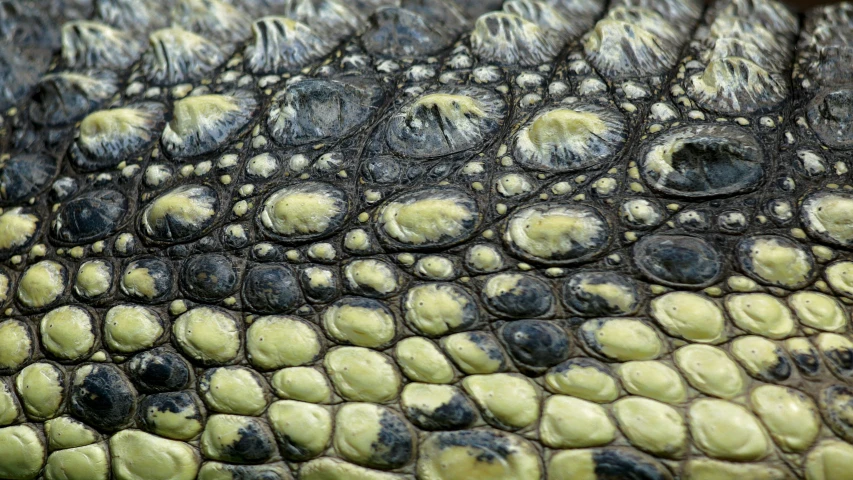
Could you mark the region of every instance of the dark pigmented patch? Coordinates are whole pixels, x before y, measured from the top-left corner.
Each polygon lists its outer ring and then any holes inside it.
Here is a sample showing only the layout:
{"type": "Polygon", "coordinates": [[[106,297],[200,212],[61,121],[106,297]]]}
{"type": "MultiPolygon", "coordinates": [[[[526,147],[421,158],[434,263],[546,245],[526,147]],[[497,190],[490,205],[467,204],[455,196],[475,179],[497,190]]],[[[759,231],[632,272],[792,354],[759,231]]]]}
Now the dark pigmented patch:
{"type": "Polygon", "coordinates": [[[404,412],[409,419],[417,426],[423,429],[432,431],[441,430],[458,430],[463,429],[469,426],[477,419],[477,415],[475,406],[465,395],[458,391],[456,391],[448,402],[431,411],[427,411],[417,408],[408,408],[404,407],[404,412]]]}
{"type": "Polygon", "coordinates": [[[53,238],[63,243],[77,245],[103,239],[115,231],[125,222],[129,209],[129,201],[124,195],[114,190],[105,189],[87,192],[63,204],[54,220],[51,231],[53,238]]]}
{"type": "Polygon", "coordinates": [[[284,265],[259,265],[250,269],[244,278],[242,296],[250,308],[256,311],[266,313],[282,313],[292,311],[302,300],[302,296],[292,269],[284,265]]]}
{"type": "Polygon", "coordinates": [[[642,300],[636,282],[631,278],[616,272],[580,272],[568,278],[563,285],[562,292],[562,298],[567,307],[575,313],[584,316],[611,316],[628,315],[636,312],[642,300]],[[621,299],[627,306],[614,305],[606,298],[586,287],[600,285],[612,285],[626,292],[621,299]]]}
{"type": "Polygon", "coordinates": [[[844,377],[850,377],[853,373],[853,350],[847,348],[841,347],[823,351],[824,355],[827,359],[830,367],[837,375],[844,377]]]}
{"type": "Polygon", "coordinates": [[[536,317],[544,315],[549,312],[554,302],[554,297],[549,286],[543,280],[526,275],[517,275],[518,280],[512,289],[494,296],[483,295],[483,299],[487,307],[500,314],[515,318],[524,317],[536,317]]]}
{"type": "Polygon", "coordinates": [[[132,380],[142,391],[159,392],[179,390],[187,386],[191,377],[190,369],[183,357],[164,348],[158,348],[135,355],[128,363],[128,372],[132,380]]]}
{"type": "Polygon", "coordinates": [[[812,347],[809,352],[802,352],[792,353],[791,357],[792,357],[794,363],[801,374],[808,376],[817,376],[820,372],[821,362],[816,350],[815,351],[812,347]]]}
{"type": "Polygon", "coordinates": [[[97,108],[108,98],[113,96],[118,90],[118,79],[115,73],[108,71],[101,71],[96,74],[86,76],[64,73],[55,74],[43,77],[36,88],[29,111],[32,119],[38,123],[47,126],[64,126],[79,120],[97,108]]]}
{"type": "Polygon", "coordinates": [[[228,460],[237,463],[261,463],[272,457],[276,453],[276,448],[274,439],[268,428],[260,424],[260,420],[252,418],[243,427],[238,430],[239,439],[235,442],[225,448],[225,454],[228,458],[228,460]]]}
{"type": "MultiPolygon", "coordinates": [[[[832,148],[847,150],[853,148],[853,103],[853,89],[847,88],[835,88],[822,91],[811,100],[807,108],[807,114],[809,122],[822,143],[832,148]]],[[[836,69],[839,73],[845,71],[848,67],[836,69]]],[[[849,77],[844,79],[849,82],[849,77]]]]}
{"type": "Polygon", "coordinates": [[[546,369],[559,363],[568,358],[570,352],[569,339],[565,332],[558,325],[546,321],[526,320],[520,320],[505,324],[499,331],[500,338],[521,372],[531,375],[541,373],[546,369]]]}
{"type": "Polygon", "coordinates": [[[198,398],[194,394],[184,391],[182,392],[173,392],[161,393],[148,396],[139,402],[137,417],[142,428],[159,434],[155,421],[156,412],[167,412],[175,414],[183,414],[185,419],[190,420],[197,420],[202,424],[204,417],[204,411],[198,398]]]}
{"type": "Polygon", "coordinates": [[[651,279],[666,285],[679,287],[701,287],[709,285],[715,281],[722,272],[723,268],[721,255],[714,246],[704,239],[697,237],[677,235],[651,235],[640,240],[634,248],[634,260],[640,270],[651,279]]]}
{"type": "Polygon", "coordinates": [[[592,456],[595,464],[596,480],[671,480],[672,476],[664,466],[656,461],[652,457],[625,449],[615,449],[601,449],[594,451],[592,456]]]}
{"type": "Polygon", "coordinates": [[[377,440],[371,446],[373,453],[371,461],[376,467],[389,469],[402,467],[411,460],[414,450],[414,437],[406,422],[394,413],[386,410],[381,413],[379,421],[381,426],[377,440]]]}
{"type": "Polygon", "coordinates": [[[314,266],[312,270],[304,269],[300,272],[300,281],[303,287],[303,291],[310,300],[317,302],[324,303],[332,301],[340,295],[340,287],[338,278],[332,268],[314,266]],[[328,274],[329,284],[312,285],[312,275],[323,275],[324,273],[328,274]]]}
{"type": "Polygon", "coordinates": [[[220,300],[228,296],[238,287],[238,272],[232,261],[226,256],[219,254],[204,254],[191,257],[184,262],[181,274],[181,285],[187,295],[200,301],[211,301],[220,300]]]}
{"type": "Polygon", "coordinates": [[[300,145],[325,141],[337,141],[349,134],[366,120],[380,106],[382,91],[375,85],[363,79],[353,77],[335,80],[315,79],[302,81],[294,84],[274,98],[270,113],[269,127],[273,138],[283,145],[300,145]]]}
{"type": "Polygon", "coordinates": [[[43,154],[24,154],[14,156],[3,165],[0,171],[0,205],[8,205],[21,203],[27,199],[36,195],[45,189],[58,170],[57,160],[43,154]]]}
{"type": "Polygon", "coordinates": [[[765,175],[762,150],[757,140],[746,130],[738,127],[714,125],[710,126],[687,126],[673,131],[651,142],[649,150],[644,156],[642,172],[645,179],[653,188],[666,195],[670,195],[702,198],[737,193],[754,189],[763,181],[765,175]],[[663,174],[656,168],[657,162],[650,159],[654,155],[664,156],[658,152],[666,149],[669,156],[665,161],[671,169],[663,174]]]}
{"type": "Polygon", "coordinates": [[[70,392],[70,410],[72,414],[90,425],[101,430],[114,431],[123,427],[131,421],[136,404],[137,398],[136,391],[126,379],[114,365],[91,364],[80,368],[75,373],[70,392]],[[91,371],[84,375],[82,369],[91,368],[91,371]]]}
{"type": "Polygon", "coordinates": [[[504,460],[515,451],[509,439],[496,432],[481,430],[467,430],[456,432],[442,432],[436,434],[439,448],[444,449],[459,447],[473,450],[473,452],[468,452],[480,462],[490,463],[504,460]]]}
{"type": "Polygon", "coordinates": [[[833,431],[836,434],[848,442],[853,442],[853,390],[849,386],[836,384],[828,387],[822,391],[819,399],[820,403],[821,411],[826,422],[833,431]]]}
{"type": "Polygon", "coordinates": [[[125,269],[122,275],[121,288],[123,293],[137,301],[143,301],[152,302],[164,299],[172,293],[173,283],[173,275],[171,266],[165,260],[155,257],[146,257],[130,262],[125,269]],[[128,275],[141,274],[143,270],[147,271],[147,275],[153,279],[153,287],[151,293],[155,294],[150,297],[144,292],[136,288],[134,284],[127,283],[128,275]]]}

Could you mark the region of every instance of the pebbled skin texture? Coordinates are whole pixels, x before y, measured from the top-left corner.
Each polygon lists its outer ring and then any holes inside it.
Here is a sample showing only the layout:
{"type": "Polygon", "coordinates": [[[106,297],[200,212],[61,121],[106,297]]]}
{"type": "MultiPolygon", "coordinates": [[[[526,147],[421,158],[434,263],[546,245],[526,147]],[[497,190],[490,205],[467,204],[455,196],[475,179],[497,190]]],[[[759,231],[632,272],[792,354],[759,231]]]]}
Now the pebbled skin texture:
{"type": "Polygon", "coordinates": [[[853,147],[853,5],[843,3],[794,14],[772,0],[677,1],[673,0],[525,0],[470,2],[459,0],[51,0],[0,0],[0,479],[388,480],[853,479],[853,338],[849,330],[853,296],[853,204],[849,152],[853,147]]]}

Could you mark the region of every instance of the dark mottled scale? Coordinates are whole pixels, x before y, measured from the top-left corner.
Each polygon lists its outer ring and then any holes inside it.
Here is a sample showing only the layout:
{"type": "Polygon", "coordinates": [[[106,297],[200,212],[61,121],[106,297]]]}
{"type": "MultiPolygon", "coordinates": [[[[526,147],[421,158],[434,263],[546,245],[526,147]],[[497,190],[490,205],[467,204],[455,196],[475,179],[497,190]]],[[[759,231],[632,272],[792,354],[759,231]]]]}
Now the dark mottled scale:
{"type": "Polygon", "coordinates": [[[2,80],[2,87],[0,87],[0,111],[4,111],[14,106],[27,95],[38,82],[39,72],[26,58],[22,58],[19,54],[10,48],[3,46],[0,50],[0,80],[2,80]]]}
{"type": "Polygon", "coordinates": [[[13,157],[4,163],[0,175],[0,201],[4,205],[12,205],[21,203],[43,191],[58,172],[57,161],[44,154],[22,154],[13,157]]]}
{"type": "Polygon", "coordinates": [[[418,427],[425,430],[435,431],[444,430],[460,430],[468,427],[478,419],[477,409],[473,403],[462,391],[452,386],[453,392],[450,400],[431,410],[420,408],[415,405],[402,405],[403,411],[408,419],[418,427]]]}
{"type": "Polygon", "coordinates": [[[90,364],[79,368],[74,372],[69,393],[71,414],[88,424],[105,431],[116,431],[126,426],[132,419],[137,406],[137,393],[129,381],[116,366],[107,364],[90,364]]]}
{"type": "Polygon", "coordinates": [[[53,238],[60,242],[75,245],[91,242],[105,238],[118,229],[126,220],[130,207],[129,201],[125,195],[115,190],[104,189],[87,192],[70,200],[64,204],[53,221],[51,232],[53,238]]]}
{"type": "Polygon", "coordinates": [[[128,263],[125,267],[121,282],[121,289],[124,294],[138,301],[150,302],[164,299],[172,294],[174,278],[173,269],[169,262],[163,259],[155,257],[145,257],[128,263]]]}
{"type": "Polygon", "coordinates": [[[371,446],[371,455],[368,464],[376,468],[390,469],[402,467],[410,461],[415,450],[415,439],[409,426],[398,414],[391,411],[382,411],[379,421],[380,427],[377,440],[371,446]]]}
{"type": "Polygon", "coordinates": [[[159,348],[140,353],[131,358],[127,364],[128,374],[141,391],[154,392],[176,391],[185,388],[192,378],[191,369],[183,357],[172,351],[164,348],[159,348]]]}
{"type": "Polygon", "coordinates": [[[376,111],[381,104],[383,91],[369,78],[341,77],[337,79],[308,79],[291,85],[276,96],[274,104],[270,112],[269,128],[274,139],[284,145],[302,145],[327,141],[338,141],[350,134],[376,111]]]}
{"type": "Polygon", "coordinates": [[[302,270],[300,273],[300,281],[303,291],[308,299],[316,302],[325,303],[336,299],[340,294],[340,287],[339,280],[334,271],[334,269],[322,266],[314,266],[302,270]],[[311,284],[314,277],[328,279],[328,283],[324,282],[320,282],[316,284],[311,284]]]}
{"type": "MultiPolygon", "coordinates": [[[[511,279],[504,275],[501,281],[514,282],[510,289],[496,288],[496,294],[491,297],[487,286],[483,298],[485,305],[499,314],[514,317],[539,317],[550,311],[554,303],[554,298],[550,286],[539,278],[527,275],[514,275],[511,279]]],[[[498,277],[492,277],[489,282],[498,283],[498,277]]]]}
{"type": "Polygon", "coordinates": [[[562,289],[562,301],[575,313],[585,316],[614,316],[630,314],[634,313],[643,301],[636,282],[627,276],[614,272],[584,272],[573,275],[566,280],[562,289]],[[605,296],[598,287],[619,288],[620,294],[618,298],[609,295],[605,296]]]}
{"type": "Polygon", "coordinates": [[[645,162],[642,167],[642,173],[652,188],[671,196],[694,197],[710,197],[734,194],[755,189],[763,181],[765,174],[764,159],[759,143],[747,130],[735,127],[708,126],[704,127],[687,126],[662,136],[648,146],[650,150],[679,141],[676,151],[672,152],[670,161],[673,172],[663,173],[656,171],[650,162],[659,160],[651,151],[644,155],[645,162]]]}
{"type": "Polygon", "coordinates": [[[620,448],[605,448],[592,451],[592,458],[595,465],[596,480],[626,479],[635,480],[669,480],[673,477],[664,466],[649,456],[638,452],[620,448]]]}
{"type": "Polygon", "coordinates": [[[831,385],[823,390],[820,394],[819,402],[821,411],[826,422],[833,431],[840,437],[849,442],[853,440],[853,389],[845,385],[831,385]]]}
{"type": "Polygon", "coordinates": [[[292,310],[302,302],[302,294],[299,288],[298,281],[292,269],[285,265],[276,264],[258,265],[249,268],[243,281],[242,296],[248,307],[254,310],[265,313],[284,313],[292,310]]]}
{"type": "Polygon", "coordinates": [[[567,334],[559,325],[548,321],[526,320],[520,320],[504,324],[499,330],[499,337],[511,357],[522,372],[531,375],[540,374],[549,368],[565,360],[570,355],[570,343],[567,334]]]}
{"type": "Polygon", "coordinates": [[[641,272],[653,280],[667,285],[689,287],[698,287],[707,286],[717,279],[723,269],[721,253],[710,243],[701,237],[674,235],[655,235],[643,238],[634,248],[634,259],[641,272]]]}
{"type": "Polygon", "coordinates": [[[241,428],[237,431],[237,439],[224,448],[222,454],[222,459],[230,462],[246,464],[262,463],[271,458],[277,451],[276,443],[268,426],[260,419],[247,417],[245,422],[241,428]]]}
{"type": "Polygon", "coordinates": [[[458,447],[471,450],[470,456],[476,456],[477,460],[488,463],[504,461],[513,451],[512,444],[504,433],[488,430],[465,430],[454,432],[437,432],[432,439],[439,450],[443,450],[458,447]]]}
{"type": "Polygon", "coordinates": [[[496,370],[501,371],[506,367],[508,361],[503,352],[497,339],[492,335],[488,333],[480,331],[464,332],[459,334],[472,343],[491,360],[500,362],[496,370]]]}
{"type": "Polygon", "coordinates": [[[220,475],[217,478],[232,480],[290,480],[293,478],[287,466],[282,464],[252,465],[236,465],[221,463],[207,463],[202,468],[200,476],[202,476],[210,471],[209,475],[220,475]]]}
{"type": "Polygon", "coordinates": [[[82,119],[86,115],[100,106],[118,91],[118,79],[111,71],[93,73],[58,73],[43,77],[35,90],[29,112],[32,119],[39,124],[51,127],[64,126],[82,119]]]}
{"type": "Polygon", "coordinates": [[[790,378],[793,371],[793,368],[791,362],[778,347],[775,352],[776,357],[774,362],[770,365],[757,372],[751,372],[755,377],[763,381],[774,383],[784,382],[790,378]]]}
{"type": "Polygon", "coordinates": [[[232,260],[221,254],[203,254],[188,258],[183,263],[180,279],[182,287],[189,297],[202,301],[213,301],[220,300],[228,296],[238,287],[239,273],[232,260]]]}
{"type": "Polygon", "coordinates": [[[437,53],[451,45],[455,37],[460,34],[467,23],[455,5],[442,0],[431,2],[420,0],[404,0],[397,6],[387,6],[376,10],[370,18],[368,28],[362,35],[362,41],[369,53],[398,57],[409,56],[423,56],[437,53]]]}
{"type": "Polygon", "coordinates": [[[184,391],[180,392],[170,392],[148,395],[139,401],[137,415],[140,426],[144,429],[163,436],[172,437],[176,436],[171,432],[166,431],[157,424],[159,416],[163,414],[176,414],[180,416],[182,421],[189,420],[198,420],[201,425],[204,419],[204,409],[199,399],[194,393],[184,391]]]}
{"type": "Polygon", "coordinates": [[[799,350],[793,351],[789,350],[790,357],[799,372],[804,375],[811,377],[818,375],[821,370],[821,360],[816,349],[810,346],[808,350],[799,350]]]}
{"type": "Polygon", "coordinates": [[[823,346],[818,341],[822,353],[826,360],[827,366],[837,375],[843,378],[848,378],[853,376],[853,348],[847,341],[846,344],[829,345],[823,346]]]}

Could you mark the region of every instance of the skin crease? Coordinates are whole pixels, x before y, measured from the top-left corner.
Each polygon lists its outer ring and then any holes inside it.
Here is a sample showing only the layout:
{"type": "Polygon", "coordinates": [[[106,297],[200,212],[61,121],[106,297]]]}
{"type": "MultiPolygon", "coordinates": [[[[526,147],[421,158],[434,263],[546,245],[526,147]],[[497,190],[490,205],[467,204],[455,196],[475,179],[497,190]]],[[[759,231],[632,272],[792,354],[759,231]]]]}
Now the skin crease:
{"type": "Polygon", "coordinates": [[[802,2],[790,10],[774,0],[210,0],[6,0],[0,25],[0,477],[15,480],[534,480],[675,479],[846,480],[853,468],[853,389],[846,385],[853,374],[853,231],[851,171],[853,5],[811,10],[802,2]]]}

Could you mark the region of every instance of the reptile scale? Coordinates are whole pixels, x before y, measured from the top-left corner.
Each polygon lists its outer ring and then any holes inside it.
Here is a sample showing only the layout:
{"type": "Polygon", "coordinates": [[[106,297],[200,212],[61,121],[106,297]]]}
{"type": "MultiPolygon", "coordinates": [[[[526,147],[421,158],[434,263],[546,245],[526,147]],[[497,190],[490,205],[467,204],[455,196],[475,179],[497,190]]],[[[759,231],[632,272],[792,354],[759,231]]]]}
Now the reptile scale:
{"type": "Polygon", "coordinates": [[[853,164],[853,3],[819,7],[799,16],[770,0],[567,0],[353,0],[0,0],[0,478],[59,480],[853,480],[853,164]]]}

